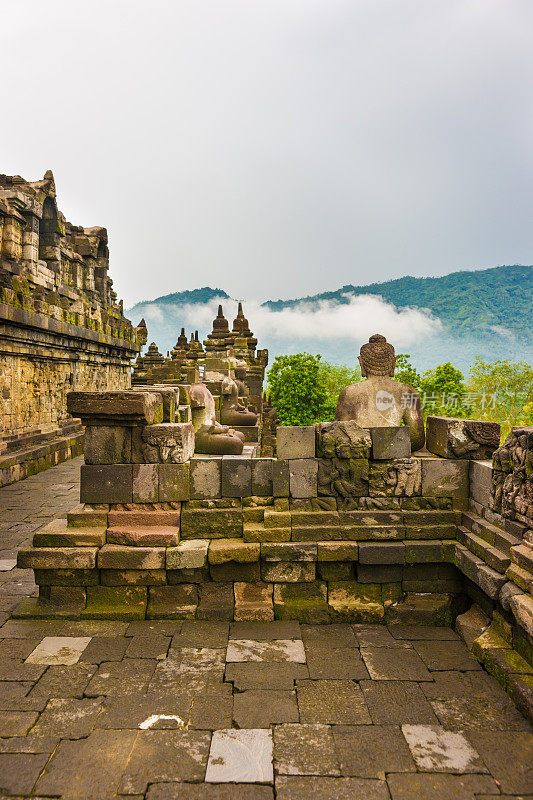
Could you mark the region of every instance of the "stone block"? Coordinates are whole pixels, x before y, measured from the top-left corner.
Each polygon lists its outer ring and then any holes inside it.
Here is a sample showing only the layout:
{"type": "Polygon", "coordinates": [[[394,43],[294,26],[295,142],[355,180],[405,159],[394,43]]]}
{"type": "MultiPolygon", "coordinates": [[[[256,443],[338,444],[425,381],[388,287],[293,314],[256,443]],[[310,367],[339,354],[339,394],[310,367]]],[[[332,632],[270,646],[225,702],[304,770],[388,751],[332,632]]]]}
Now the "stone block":
{"type": "Polygon", "coordinates": [[[147,602],[147,587],[132,587],[122,586],[116,587],[92,586],[87,588],[87,602],[86,607],[81,613],[82,617],[101,619],[132,620],[145,618],[147,602]]]}
{"type": "Polygon", "coordinates": [[[209,546],[208,555],[208,560],[210,564],[223,564],[228,562],[249,563],[258,561],[260,556],[260,543],[246,543],[241,539],[219,539],[211,542],[209,546]]]}
{"type": "Polygon", "coordinates": [[[402,580],[403,572],[402,565],[392,564],[358,564],[357,569],[357,579],[360,584],[375,584],[398,583],[398,586],[402,580]]]}
{"type": "Polygon", "coordinates": [[[494,451],[499,447],[500,435],[500,424],[492,421],[442,417],[428,416],[426,423],[426,447],[428,451],[444,458],[475,459],[483,460],[491,459],[494,451]]]}
{"type": "Polygon", "coordinates": [[[479,461],[471,460],[469,470],[470,492],[471,500],[486,508],[490,507],[491,500],[492,480],[492,461],[479,461]]]}
{"type": "Polygon", "coordinates": [[[421,464],[422,459],[413,457],[380,462],[370,462],[369,493],[372,498],[389,496],[400,497],[410,497],[421,494],[422,481],[421,464]]]}
{"type": "Polygon", "coordinates": [[[251,459],[252,481],[252,488],[251,495],[258,496],[264,497],[273,496],[273,467],[274,459],[268,458],[251,459]]]}
{"type": "Polygon", "coordinates": [[[316,455],[321,458],[356,459],[369,459],[372,445],[371,437],[368,430],[358,426],[355,421],[335,421],[331,422],[318,423],[315,427],[316,433],[316,455]]]}
{"type": "Polygon", "coordinates": [[[80,498],[83,503],[132,503],[132,491],[133,473],[131,464],[116,464],[114,465],[82,465],[81,470],[80,498]]]}
{"type": "Polygon", "coordinates": [[[325,581],[336,581],[353,580],[355,577],[355,566],[353,562],[345,561],[322,561],[317,563],[317,577],[325,581]]]}
{"type": "Polygon", "coordinates": [[[403,542],[359,542],[359,564],[403,564],[405,560],[405,548],[403,542]]]}
{"type": "Polygon", "coordinates": [[[400,458],[409,458],[411,454],[411,444],[409,428],[405,426],[395,427],[380,427],[370,428],[370,432],[372,441],[372,458],[375,460],[386,460],[400,458]]]}
{"type": "Polygon", "coordinates": [[[285,561],[312,562],[317,560],[317,547],[316,543],[310,542],[288,542],[284,543],[266,542],[261,545],[261,560],[274,562],[279,561],[285,561]]]}
{"type": "Polygon", "coordinates": [[[293,498],[308,498],[317,497],[317,489],[318,461],[313,458],[302,459],[289,460],[290,493],[293,498]]]}
{"type": "Polygon", "coordinates": [[[39,547],[19,550],[17,560],[18,567],[24,569],[56,570],[60,569],[77,570],[89,570],[96,567],[97,548],[85,547],[39,547]]]}
{"type": "Polygon", "coordinates": [[[73,528],[67,527],[67,519],[58,519],[49,523],[35,533],[32,542],[34,547],[100,547],[105,544],[106,534],[106,527],[101,527],[73,528]]]}
{"type": "Polygon", "coordinates": [[[468,461],[437,458],[425,458],[421,460],[422,476],[422,496],[441,496],[450,497],[455,501],[461,501],[466,502],[469,492],[469,466],[468,461]]]}
{"type": "Polygon", "coordinates": [[[91,505],[80,504],[67,513],[67,525],[69,528],[76,527],[107,527],[108,521],[108,517],[109,505],[105,504],[91,505]]]}
{"type": "Polygon", "coordinates": [[[168,464],[158,464],[158,495],[159,502],[176,502],[189,500],[190,495],[190,463],[184,463],[178,464],[168,463],[168,464]]]}
{"type": "Polygon", "coordinates": [[[511,610],[518,624],[527,634],[531,638],[533,638],[533,598],[531,595],[522,594],[513,596],[510,600],[510,604],[511,610]]]}
{"type": "Polygon", "coordinates": [[[454,562],[455,542],[452,540],[445,542],[438,540],[418,540],[414,541],[405,541],[405,562],[417,564],[430,563],[454,562]]]}
{"type": "Polygon", "coordinates": [[[191,499],[211,499],[221,497],[221,470],[222,458],[218,457],[208,457],[196,456],[190,460],[190,495],[191,499]]]}
{"type": "Polygon", "coordinates": [[[100,583],[105,586],[146,586],[165,585],[167,582],[167,575],[165,569],[100,569],[100,583]]]}
{"type": "Polygon", "coordinates": [[[192,423],[181,423],[170,422],[145,426],[142,430],[142,443],[143,461],[150,463],[166,463],[181,464],[190,460],[194,454],[195,438],[194,429],[192,423]]]}
{"type": "Polygon", "coordinates": [[[254,583],[244,582],[235,582],[234,587],[235,606],[234,617],[235,621],[272,621],[274,618],[273,599],[273,585],[259,582],[254,583]]]}
{"type": "Polygon", "coordinates": [[[334,501],[337,497],[340,501],[354,502],[356,498],[368,496],[369,474],[369,459],[342,459],[336,458],[317,459],[318,467],[318,495],[322,497],[331,497],[334,501]]]}
{"type": "Polygon", "coordinates": [[[314,581],[316,577],[316,563],[311,562],[274,561],[276,562],[261,562],[261,580],[274,583],[289,583],[314,581]]]}
{"type": "Polygon", "coordinates": [[[168,525],[151,525],[133,524],[130,526],[118,526],[108,528],[106,537],[109,544],[122,545],[129,545],[137,547],[165,547],[177,545],[179,541],[179,527],[168,525]]]}
{"type": "Polygon", "coordinates": [[[452,598],[449,594],[430,593],[408,593],[403,601],[389,605],[386,610],[385,620],[387,624],[450,627],[453,621],[452,598]]]}
{"type": "Polygon", "coordinates": [[[221,470],[221,495],[224,497],[231,497],[235,498],[248,497],[252,494],[252,472],[251,459],[238,456],[233,456],[227,455],[222,457],[221,470]]]}
{"type": "Polygon", "coordinates": [[[315,426],[279,426],[277,429],[277,454],[280,459],[310,459],[315,457],[315,426]]]}
{"type": "Polygon", "coordinates": [[[181,539],[224,538],[233,538],[242,537],[243,532],[242,509],[238,508],[192,508],[186,503],[182,509],[181,520],[181,539]]]}
{"type": "Polygon", "coordinates": [[[318,624],[330,622],[330,616],[327,601],[327,588],[325,583],[316,581],[309,583],[280,584],[274,585],[274,606],[275,618],[281,620],[294,620],[308,624],[318,624]]]}
{"type": "Polygon", "coordinates": [[[169,547],[166,551],[166,570],[199,569],[205,567],[207,563],[208,549],[210,543],[208,539],[191,540],[183,541],[176,547],[169,547]]]}
{"type": "Polygon", "coordinates": [[[328,606],[333,619],[341,621],[372,624],[382,622],[384,617],[384,609],[381,599],[381,588],[379,584],[369,584],[363,585],[355,581],[340,581],[328,583],[328,606]]]}
{"type": "Polygon", "coordinates": [[[211,580],[223,583],[246,582],[257,582],[261,580],[260,566],[259,561],[252,563],[241,563],[233,561],[229,561],[222,564],[210,565],[209,570],[211,580]]]}
{"type": "Polygon", "coordinates": [[[159,501],[159,473],[157,464],[133,464],[132,469],[132,498],[134,503],[154,503],[159,501]]]}
{"type": "Polygon", "coordinates": [[[111,544],[107,544],[98,551],[97,566],[102,569],[134,570],[165,569],[165,548],[161,547],[143,547],[123,546],[111,544]]]}
{"type": "Polygon", "coordinates": [[[96,426],[88,425],[85,430],[84,447],[84,458],[86,464],[99,464],[106,465],[131,463],[131,428],[116,426],[96,426]]]}
{"type": "Polygon", "coordinates": [[[146,615],[147,619],[194,619],[198,603],[198,590],[196,585],[181,584],[173,586],[151,586],[148,591],[148,602],[146,615]]]}
{"type": "Polygon", "coordinates": [[[163,421],[163,402],[160,394],[147,391],[123,390],[125,391],[91,392],[68,392],[67,397],[67,410],[74,417],[81,418],[83,424],[88,425],[100,424],[105,425],[133,425],[154,424],[163,421]]]}
{"type": "Polygon", "coordinates": [[[203,583],[210,580],[209,568],[206,566],[201,568],[189,568],[177,570],[167,570],[166,572],[168,584],[172,585],[187,583],[203,583]]]}
{"type": "Polygon", "coordinates": [[[273,497],[278,498],[288,498],[290,494],[290,482],[289,465],[288,461],[279,459],[274,459],[272,466],[273,497]]]}
{"type": "Polygon", "coordinates": [[[317,557],[318,561],[331,562],[349,561],[357,562],[358,558],[358,543],[349,541],[317,541],[317,557]]]}
{"type": "Polygon", "coordinates": [[[223,583],[212,582],[199,584],[199,602],[197,610],[197,619],[214,620],[232,620],[234,609],[234,595],[232,583],[223,583]]]}
{"type": "Polygon", "coordinates": [[[34,568],[35,583],[40,587],[51,586],[93,586],[99,584],[99,570],[95,568],[91,569],[56,569],[44,568],[42,569],[34,568]]]}

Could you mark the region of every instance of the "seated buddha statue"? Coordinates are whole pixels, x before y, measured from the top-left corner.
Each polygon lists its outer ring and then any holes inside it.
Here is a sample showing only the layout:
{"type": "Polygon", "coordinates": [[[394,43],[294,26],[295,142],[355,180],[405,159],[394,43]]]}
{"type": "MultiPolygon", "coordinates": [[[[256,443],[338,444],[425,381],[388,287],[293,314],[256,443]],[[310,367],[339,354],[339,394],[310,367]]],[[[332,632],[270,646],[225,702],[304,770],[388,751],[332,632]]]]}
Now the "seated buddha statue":
{"type": "Polygon", "coordinates": [[[221,405],[220,418],[222,423],[227,425],[248,426],[255,426],[257,422],[257,415],[239,402],[238,385],[231,377],[225,377],[222,382],[221,393],[221,405]]]}
{"type": "Polygon", "coordinates": [[[378,427],[395,427],[404,424],[410,429],[411,447],[413,451],[421,449],[425,442],[425,436],[421,402],[417,391],[412,386],[393,380],[396,359],[394,347],[381,334],[375,334],[361,347],[359,359],[363,380],[356,384],[349,385],[341,391],[337,405],[335,419],[340,421],[353,420],[361,427],[367,428],[378,427]]]}
{"type": "Polygon", "coordinates": [[[216,420],[214,399],[211,393],[205,385],[200,383],[190,385],[189,392],[192,420],[195,433],[195,453],[213,455],[238,455],[242,454],[244,443],[244,434],[233,430],[229,427],[221,424],[216,420]]]}

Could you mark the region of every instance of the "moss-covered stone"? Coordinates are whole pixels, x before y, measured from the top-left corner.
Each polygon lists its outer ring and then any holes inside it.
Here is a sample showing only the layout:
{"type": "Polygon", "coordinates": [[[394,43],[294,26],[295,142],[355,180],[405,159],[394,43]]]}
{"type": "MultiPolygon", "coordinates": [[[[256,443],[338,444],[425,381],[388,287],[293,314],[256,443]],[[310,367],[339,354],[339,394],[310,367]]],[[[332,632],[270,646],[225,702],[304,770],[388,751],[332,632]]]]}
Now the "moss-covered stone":
{"type": "Polygon", "coordinates": [[[95,586],[87,588],[87,606],[81,613],[81,617],[100,619],[132,620],[145,618],[147,605],[147,589],[143,587],[132,587],[122,586],[118,587],[95,586]]]}

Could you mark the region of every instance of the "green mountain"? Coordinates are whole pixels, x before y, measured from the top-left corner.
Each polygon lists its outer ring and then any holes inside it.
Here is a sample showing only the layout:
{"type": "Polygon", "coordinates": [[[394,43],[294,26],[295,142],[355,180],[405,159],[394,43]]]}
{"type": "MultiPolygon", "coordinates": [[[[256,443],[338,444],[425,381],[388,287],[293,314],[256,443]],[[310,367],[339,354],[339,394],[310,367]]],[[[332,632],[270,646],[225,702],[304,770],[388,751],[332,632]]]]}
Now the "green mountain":
{"type": "Polygon", "coordinates": [[[503,328],[518,334],[529,342],[533,341],[533,266],[513,265],[475,271],[462,271],[435,278],[415,278],[409,276],[385,282],[361,286],[347,285],[336,291],[290,300],[267,301],[264,305],[273,310],[297,306],[303,302],[314,304],[324,300],[341,304],[348,303],[352,295],[377,295],[399,307],[410,307],[427,308],[449,328],[460,334],[479,334],[480,330],[503,328]]]}
{"type": "Polygon", "coordinates": [[[210,302],[215,298],[229,299],[230,296],[224,291],[220,289],[213,289],[210,287],[202,287],[204,288],[173,293],[158,297],[151,301],[142,301],[142,303],[146,302],[177,306],[191,304],[202,304],[210,302]]]}

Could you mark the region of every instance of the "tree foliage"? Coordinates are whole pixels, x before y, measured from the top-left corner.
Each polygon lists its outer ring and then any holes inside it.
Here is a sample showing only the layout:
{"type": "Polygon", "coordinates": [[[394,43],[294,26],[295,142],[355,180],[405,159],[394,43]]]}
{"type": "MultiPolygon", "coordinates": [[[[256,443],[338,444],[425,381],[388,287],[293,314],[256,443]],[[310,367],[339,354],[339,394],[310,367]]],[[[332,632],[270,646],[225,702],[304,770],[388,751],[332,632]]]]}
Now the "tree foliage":
{"type": "Polygon", "coordinates": [[[473,399],[473,409],[477,418],[494,420],[500,422],[503,434],[507,434],[514,425],[533,425],[533,367],[526,362],[514,362],[510,360],[498,360],[490,363],[478,356],[471,368],[468,383],[468,390],[473,399]]]}
{"type": "Polygon", "coordinates": [[[272,402],[276,409],[280,423],[284,425],[310,425],[325,418],[329,410],[327,393],[324,384],[319,381],[320,354],[315,356],[307,353],[298,354],[277,356],[267,376],[272,402]]]}

